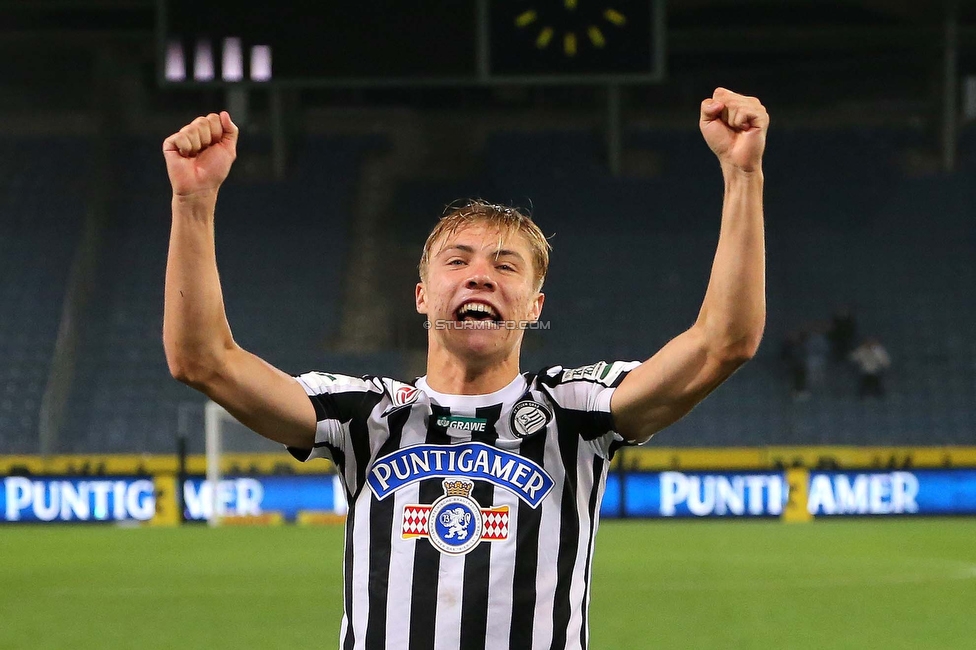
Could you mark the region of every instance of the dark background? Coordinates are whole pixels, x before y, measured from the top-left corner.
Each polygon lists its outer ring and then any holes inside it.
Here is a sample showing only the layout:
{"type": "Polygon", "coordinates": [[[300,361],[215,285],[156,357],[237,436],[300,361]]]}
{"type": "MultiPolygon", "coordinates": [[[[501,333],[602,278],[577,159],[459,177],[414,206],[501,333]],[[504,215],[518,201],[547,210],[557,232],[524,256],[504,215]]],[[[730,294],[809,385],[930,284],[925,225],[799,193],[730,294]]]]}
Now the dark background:
{"type": "Polygon", "coordinates": [[[469,195],[532,207],[555,249],[545,308],[554,329],[527,335],[523,368],[647,357],[694,320],[708,277],[721,204],[721,177],[697,130],[699,103],[719,85],[759,97],[773,116],[766,161],[769,323],[758,357],[654,445],[862,444],[976,444],[976,387],[974,187],[976,168],[976,9],[971,2],[673,0],[656,15],[652,3],[562,2],[492,2],[244,3],[123,0],[0,1],[0,452],[172,451],[178,431],[200,432],[202,397],[169,378],[160,341],[162,285],[169,217],[169,189],[159,148],[163,139],[199,114],[229,108],[242,128],[240,154],[218,208],[218,253],[230,321],[239,342],[289,372],[320,370],[410,377],[423,372],[425,338],[411,300],[422,241],[446,203],[469,195]],[[883,400],[859,400],[856,373],[843,358],[827,363],[826,379],[805,397],[792,394],[783,345],[799,332],[822,333],[841,307],[855,310],[861,336],[878,335],[894,359],[883,400]],[[274,80],[267,83],[161,83],[160,56],[169,37],[181,37],[188,53],[200,35],[273,45],[274,80]],[[580,30],[577,57],[560,51],[559,31],[595,20],[610,5],[628,16],[628,34],[610,37],[600,57],[580,30]],[[514,24],[513,16],[530,8],[555,29],[551,47],[540,52],[514,24]],[[493,77],[478,76],[478,6],[485,6],[493,77]]]}

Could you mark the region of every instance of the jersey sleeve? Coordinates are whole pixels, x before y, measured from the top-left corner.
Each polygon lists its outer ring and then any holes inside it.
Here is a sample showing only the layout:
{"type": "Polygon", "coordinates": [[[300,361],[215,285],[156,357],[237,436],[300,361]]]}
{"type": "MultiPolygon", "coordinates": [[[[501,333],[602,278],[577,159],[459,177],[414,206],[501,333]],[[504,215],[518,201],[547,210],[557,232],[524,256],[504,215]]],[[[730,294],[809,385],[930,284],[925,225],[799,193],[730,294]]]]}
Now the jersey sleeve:
{"type": "Polygon", "coordinates": [[[609,459],[620,446],[637,444],[626,440],[615,431],[610,405],[613,393],[629,372],[640,365],[640,361],[619,361],[607,362],[601,361],[594,364],[577,368],[566,369],[561,366],[555,366],[542,371],[540,380],[556,407],[564,415],[564,419],[573,422],[573,428],[582,439],[594,445],[601,456],[609,459]]]}
{"type": "Polygon", "coordinates": [[[364,448],[368,451],[369,444],[367,424],[373,409],[383,398],[384,393],[382,383],[371,377],[362,378],[332,373],[310,372],[295,377],[308,396],[314,408],[317,422],[314,443],[311,449],[287,447],[288,451],[297,459],[303,462],[315,458],[330,458],[343,474],[357,455],[362,456],[364,448]]]}

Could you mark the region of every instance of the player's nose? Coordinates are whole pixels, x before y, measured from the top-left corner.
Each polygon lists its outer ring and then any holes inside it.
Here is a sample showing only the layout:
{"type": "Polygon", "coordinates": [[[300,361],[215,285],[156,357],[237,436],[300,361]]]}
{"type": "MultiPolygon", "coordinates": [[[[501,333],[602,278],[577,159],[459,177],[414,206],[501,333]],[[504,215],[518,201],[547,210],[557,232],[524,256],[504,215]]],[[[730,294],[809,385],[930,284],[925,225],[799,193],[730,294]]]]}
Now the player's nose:
{"type": "Polygon", "coordinates": [[[496,286],[490,272],[492,267],[488,260],[478,257],[476,257],[470,261],[468,269],[470,274],[465,283],[466,288],[470,289],[493,290],[496,286]]]}
{"type": "Polygon", "coordinates": [[[468,278],[465,284],[466,288],[471,289],[487,290],[490,291],[495,289],[495,283],[486,273],[475,273],[468,278]]]}

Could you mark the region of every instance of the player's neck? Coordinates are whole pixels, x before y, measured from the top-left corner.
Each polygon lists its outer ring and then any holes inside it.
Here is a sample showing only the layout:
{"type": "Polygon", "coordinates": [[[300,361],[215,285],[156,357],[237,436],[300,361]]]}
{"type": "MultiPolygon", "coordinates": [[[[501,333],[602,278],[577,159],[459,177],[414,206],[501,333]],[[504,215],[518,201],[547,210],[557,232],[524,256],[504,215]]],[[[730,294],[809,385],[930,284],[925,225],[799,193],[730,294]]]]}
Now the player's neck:
{"type": "Polygon", "coordinates": [[[518,351],[498,362],[484,365],[474,365],[447,353],[436,354],[433,350],[428,353],[426,382],[430,388],[440,393],[459,395],[481,395],[495,392],[509,385],[519,374],[519,358],[518,351]]]}

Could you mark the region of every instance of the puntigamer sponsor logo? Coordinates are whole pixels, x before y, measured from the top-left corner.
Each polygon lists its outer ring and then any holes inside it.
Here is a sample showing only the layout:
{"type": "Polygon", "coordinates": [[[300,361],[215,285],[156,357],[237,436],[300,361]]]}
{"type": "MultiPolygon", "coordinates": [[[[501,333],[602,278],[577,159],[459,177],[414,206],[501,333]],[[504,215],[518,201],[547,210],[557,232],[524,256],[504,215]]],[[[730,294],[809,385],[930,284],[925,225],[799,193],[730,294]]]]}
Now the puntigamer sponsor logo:
{"type": "Polygon", "coordinates": [[[857,474],[837,473],[815,473],[811,476],[808,500],[808,511],[815,515],[871,515],[917,513],[920,509],[917,502],[920,486],[918,478],[911,472],[896,471],[889,473],[861,473],[857,474]]]}
{"type": "Polygon", "coordinates": [[[424,479],[433,478],[463,477],[475,480],[483,480],[511,491],[533,508],[537,507],[552,489],[554,481],[541,467],[529,459],[478,442],[470,442],[449,446],[443,446],[422,444],[405,448],[381,458],[375,462],[367,479],[367,484],[378,499],[383,499],[403,487],[424,479]]]}
{"type": "Polygon", "coordinates": [[[743,516],[778,516],[782,513],[787,486],[782,475],[777,473],[735,474],[705,474],[668,471],[659,474],[660,500],[659,515],[667,517],[692,515],[697,517],[730,515],[743,516]]]}
{"type": "Polygon", "coordinates": [[[5,521],[118,521],[130,519],[145,521],[151,519],[155,514],[156,500],[153,480],[146,478],[119,478],[90,479],[66,478],[61,480],[46,478],[6,477],[3,482],[4,516],[5,521]]]}

